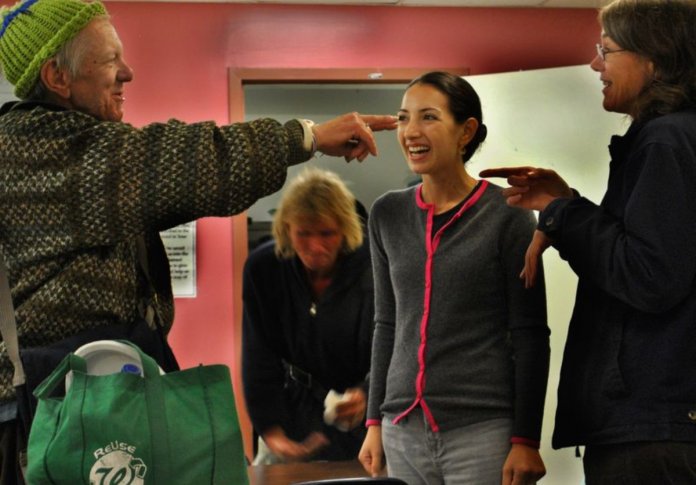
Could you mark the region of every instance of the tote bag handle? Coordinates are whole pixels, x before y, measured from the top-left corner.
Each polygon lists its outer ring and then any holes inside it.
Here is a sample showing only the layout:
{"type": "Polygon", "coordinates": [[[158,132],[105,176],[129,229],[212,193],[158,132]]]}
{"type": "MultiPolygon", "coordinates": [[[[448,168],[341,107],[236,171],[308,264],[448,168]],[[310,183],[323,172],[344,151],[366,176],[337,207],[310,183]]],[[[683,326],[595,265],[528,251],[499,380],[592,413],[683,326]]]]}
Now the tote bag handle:
{"type": "Polygon", "coordinates": [[[71,371],[86,373],[86,363],[84,359],[71,353],[66,355],[56,368],[34,391],[34,395],[39,399],[45,399],[49,397],[58,385],[65,381],[65,376],[71,371]]]}
{"type": "MultiPolygon", "coordinates": [[[[42,399],[48,398],[59,384],[64,381],[66,375],[71,371],[83,373],[87,373],[86,362],[83,358],[73,353],[69,353],[63,359],[53,372],[35,389],[34,394],[37,398],[42,399]]],[[[143,369],[144,378],[154,378],[160,375],[158,364],[138,347],[128,341],[122,340],[115,340],[132,348],[139,354],[143,369]]]]}

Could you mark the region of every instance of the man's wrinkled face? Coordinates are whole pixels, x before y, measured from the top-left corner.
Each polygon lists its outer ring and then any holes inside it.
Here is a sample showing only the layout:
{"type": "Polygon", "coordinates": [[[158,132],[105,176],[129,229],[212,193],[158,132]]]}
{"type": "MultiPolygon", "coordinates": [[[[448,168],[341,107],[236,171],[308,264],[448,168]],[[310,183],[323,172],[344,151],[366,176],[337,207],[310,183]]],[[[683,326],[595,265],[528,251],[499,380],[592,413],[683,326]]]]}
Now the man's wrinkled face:
{"type": "Polygon", "coordinates": [[[123,118],[124,84],[133,80],[133,72],[123,59],[123,50],[121,42],[112,24],[107,19],[94,19],[79,35],[84,37],[85,47],[81,57],[81,62],[77,74],[69,80],[69,97],[68,102],[72,108],[89,114],[102,121],[119,121],[123,118]]]}

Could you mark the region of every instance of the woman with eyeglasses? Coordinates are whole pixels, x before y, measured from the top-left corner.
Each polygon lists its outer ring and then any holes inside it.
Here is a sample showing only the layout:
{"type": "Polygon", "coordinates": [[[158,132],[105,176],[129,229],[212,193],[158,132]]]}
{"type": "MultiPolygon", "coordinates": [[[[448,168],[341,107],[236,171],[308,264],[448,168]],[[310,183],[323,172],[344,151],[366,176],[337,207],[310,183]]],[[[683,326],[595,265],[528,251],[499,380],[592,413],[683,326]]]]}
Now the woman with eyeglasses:
{"type": "Polygon", "coordinates": [[[529,167],[485,170],[480,176],[506,176],[511,187],[503,191],[509,205],[540,211],[538,228],[528,249],[523,276],[528,286],[534,283],[540,254],[549,246],[555,247],[579,277],[575,306],[570,325],[562,366],[553,447],[586,445],[584,465],[588,485],[625,483],[636,484],[696,484],[696,3],[692,0],[618,0],[600,10],[601,38],[597,55],[590,65],[603,83],[603,108],[628,115],[633,123],[623,136],[613,136],[609,148],[611,161],[607,192],[599,206],[573,191],[553,170],[529,167]]]}
{"type": "Polygon", "coordinates": [[[409,168],[422,179],[422,183],[383,195],[373,205],[369,225],[375,288],[375,320],[367,417],[368,432],[359,456],[367,472],[377,476],[386,462],[388,474],[412,485],[533,484],[545,474],[545,468],[538,450],[540,438],[549,361],[549,334],[543,284],[527,290],[519,279],[527,244],[536,224],[533,212],[505,206],[500,187],[471,177],[466,165],[486,137],[480,100],[472,86],[463,78],[444,72],[429,72],[411,82],[404,93],[398,117],[397,136],[409,168]]]}

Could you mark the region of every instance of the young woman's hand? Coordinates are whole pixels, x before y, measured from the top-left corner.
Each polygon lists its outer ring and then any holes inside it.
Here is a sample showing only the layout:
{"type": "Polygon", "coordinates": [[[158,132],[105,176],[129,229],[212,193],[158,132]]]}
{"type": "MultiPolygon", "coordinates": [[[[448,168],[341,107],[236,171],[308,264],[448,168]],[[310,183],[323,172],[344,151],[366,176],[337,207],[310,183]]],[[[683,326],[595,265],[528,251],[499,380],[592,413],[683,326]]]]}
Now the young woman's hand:
{"type": "Polygon", "coordinates": [[[503,474],[502,485],[533,485],[547,473],[542,459],[538,450],[523,444],[513,444],[503,467],[503,474]]]}
{"type": "Polygon", "coordinates": [[[385,462],[384,457],[384,453],[382,445],[381,426],[377,425],[373,425],[368,428],[367,434],[358,456],[359,460],[368,474],[373,477],[379,476],[383,470],[385,462]]]}

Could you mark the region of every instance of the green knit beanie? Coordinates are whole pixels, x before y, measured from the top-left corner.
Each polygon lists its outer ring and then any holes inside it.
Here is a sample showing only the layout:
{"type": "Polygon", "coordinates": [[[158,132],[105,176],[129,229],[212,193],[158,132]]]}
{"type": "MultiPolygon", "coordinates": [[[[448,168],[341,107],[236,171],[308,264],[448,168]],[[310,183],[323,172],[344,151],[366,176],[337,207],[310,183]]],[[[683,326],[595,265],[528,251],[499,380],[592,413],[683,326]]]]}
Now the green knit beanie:
{"type": "Polygon", "coordinates": [[[24,0],[11,7],[0,10],[2,21],[0,28],[0,63],[5,77],[15,88],[15,96],[24,100],[36,83],[43,63],[54,55],[95,17],[108,14],[101,1],[87,2],[80,0],[24,0]]]}

